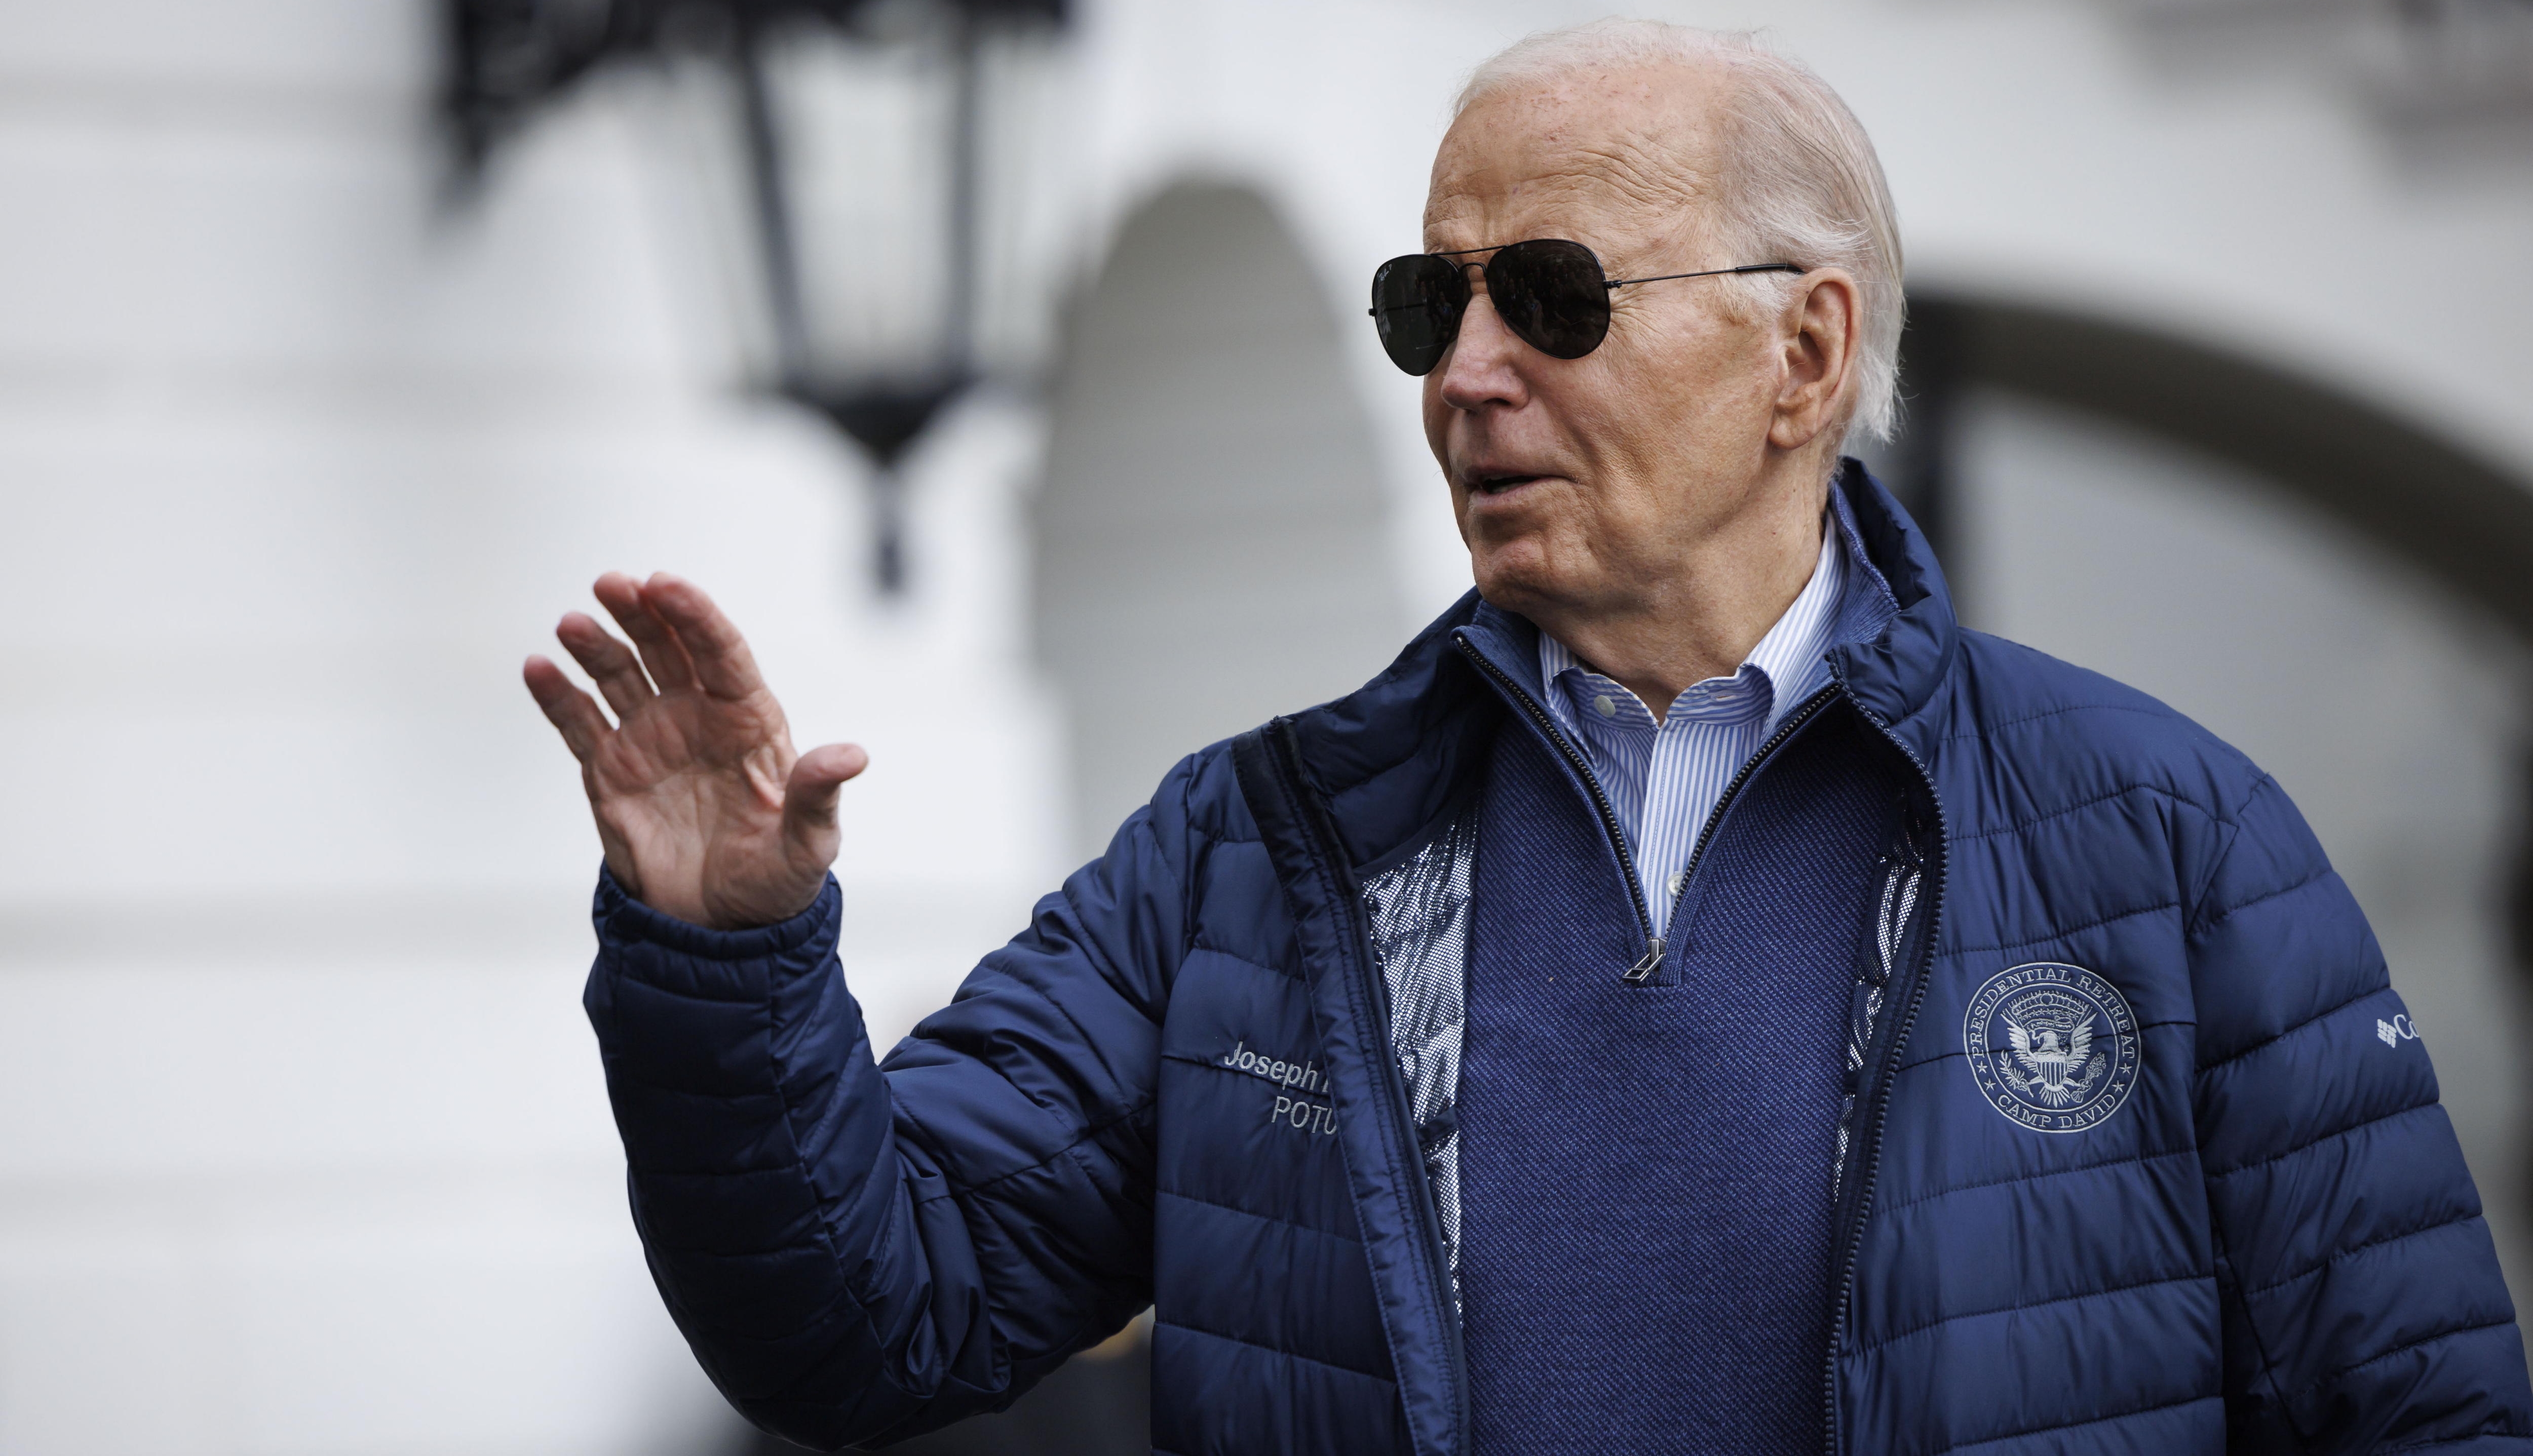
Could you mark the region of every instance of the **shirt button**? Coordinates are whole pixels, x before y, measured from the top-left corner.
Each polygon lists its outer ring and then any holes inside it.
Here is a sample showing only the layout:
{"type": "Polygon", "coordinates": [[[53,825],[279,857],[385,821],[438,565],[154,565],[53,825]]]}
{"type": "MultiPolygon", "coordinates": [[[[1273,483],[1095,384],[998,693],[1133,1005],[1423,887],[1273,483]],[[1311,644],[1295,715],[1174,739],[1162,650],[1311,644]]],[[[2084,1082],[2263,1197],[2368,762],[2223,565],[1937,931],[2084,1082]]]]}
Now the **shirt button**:
{"type": "Polygon", "coordinates": [[[1614,717],[1618,710],[1614,698],[1608,695],[1602,695],[1595,698],[1593,705],[1598,714],[1606,719],[1614,717]]]}
{"type": "Polygon", "coordinates": [[[1668,892],[1673,898],[1677,898],[1682,891],[1685,881],[1685,871],[1674,871],[1667,880],[1668,892]]]}

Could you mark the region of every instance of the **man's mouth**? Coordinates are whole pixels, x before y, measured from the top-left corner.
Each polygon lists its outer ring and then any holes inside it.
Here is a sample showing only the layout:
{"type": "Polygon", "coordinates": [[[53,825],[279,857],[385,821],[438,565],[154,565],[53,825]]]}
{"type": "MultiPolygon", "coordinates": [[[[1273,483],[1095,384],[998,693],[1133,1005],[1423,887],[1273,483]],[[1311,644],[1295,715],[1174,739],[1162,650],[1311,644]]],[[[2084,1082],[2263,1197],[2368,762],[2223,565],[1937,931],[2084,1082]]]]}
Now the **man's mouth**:
{"type": "Polygon", "coordinates": [[[1543,478],[1536,475],[1504,473],[1481,473],[1470,477],[1470,489],[1473,495],[1494,495],[1514,490],[1543,478]]]}

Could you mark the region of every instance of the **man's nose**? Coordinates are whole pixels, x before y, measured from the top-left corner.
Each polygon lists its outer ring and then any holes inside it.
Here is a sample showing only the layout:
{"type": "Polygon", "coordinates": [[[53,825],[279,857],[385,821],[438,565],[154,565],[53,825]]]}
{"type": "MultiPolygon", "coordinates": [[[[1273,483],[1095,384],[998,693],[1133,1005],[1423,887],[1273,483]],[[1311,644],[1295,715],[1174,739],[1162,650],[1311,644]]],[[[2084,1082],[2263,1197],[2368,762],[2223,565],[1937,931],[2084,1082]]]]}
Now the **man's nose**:
{"type": "Polygon", "coordinates": [[[1526,400],[1526,385],[1518,366],[1526,346],[1504,324],[1484,288],[1476,288],[1466,306],[1455,340],[1443,367],[1440,388],[1442,401],[1455,410],[1477,410],[1492,404],[1518,406],[1526,400]]]}

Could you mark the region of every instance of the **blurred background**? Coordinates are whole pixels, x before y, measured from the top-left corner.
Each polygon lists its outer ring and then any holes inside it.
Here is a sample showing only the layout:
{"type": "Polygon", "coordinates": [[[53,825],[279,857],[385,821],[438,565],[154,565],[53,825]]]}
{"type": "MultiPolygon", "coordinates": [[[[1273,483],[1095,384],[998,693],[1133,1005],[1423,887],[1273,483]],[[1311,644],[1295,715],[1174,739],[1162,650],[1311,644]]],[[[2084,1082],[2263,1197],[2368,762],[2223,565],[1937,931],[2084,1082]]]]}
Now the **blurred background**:
{"type": "MultiPolygon", "coordinates": [[[[880,1045],[935,1005],[1189,748],[1358,684],[1468,581],[1406,379],[1383,360],[1360,306],[1374,264],[1416,246],[1425,171],[1460,77],[1502,43],[1603,6],[1444,0],[980,0],[964,5],[703,0],[20,0],[0,13],[0,1452],[7,1456],[738,1453],[752,1440],[693,1367],[643,1271],[580,993],[596,849],[572,765],[516,682],[517,665],[604,568],[674,568],[707,585],[749,632],[802,742],[858,739],[875,763],[846,797],[845,958],[880,1045]]],[[[2296,796],[2370,913],[2436,1060],[2518,1292],[2533,1278],[2524,969],[2533,534],[2533,5],[2524,0],[1643,0],[1637,13],[1770,31],[1843,91],[1881,146],[1910,249],[1909,437],[1877,459],[1943,547],[1967,618],[2154,691],[2249,751],[2296,796]]],[[[1142,1376],[1132,1330],[1020,1407],[921,1450],[1134,1450],[1142,1376]]]]}

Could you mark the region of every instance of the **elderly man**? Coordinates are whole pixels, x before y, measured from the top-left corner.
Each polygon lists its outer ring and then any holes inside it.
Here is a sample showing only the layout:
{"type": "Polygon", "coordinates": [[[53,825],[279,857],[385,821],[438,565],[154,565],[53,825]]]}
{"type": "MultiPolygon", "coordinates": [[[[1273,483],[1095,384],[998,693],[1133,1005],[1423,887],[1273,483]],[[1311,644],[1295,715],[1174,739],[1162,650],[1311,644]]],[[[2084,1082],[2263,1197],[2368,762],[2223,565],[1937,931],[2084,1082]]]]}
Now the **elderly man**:
{"type": "Polygon", "coordinates": [[[1196,753],[960,992],[876,1067],[836,960],[835,801],[864,755],[841,744],[797,755],[738,635],[691,584],[609,576],[596,589],[633,647],[574,614],[559,630],[618,721],[535,659],[527,680],[583,765],[607,856],[589,999],[630,1165],[633,1209],[667,1303],[720,1388],[761,1425],[818,1446],[891,1439],[1003,1403],[1150,1304],[1155,1444],[1174,1453],[2522,1450],[2533,1427],[2522,1342],[2433,1075],[2358,910],[2278,786],[2222,743],[2137,692],[1955,624],[1940,572],[1905,515],[1840,445],[1890,421],[1901,300],[1893,214],[1867,139],[1821,82],[1741,40],[1649,24],[1608,23],[1529,40],[1480,70],[1434,163],[1423,251],[1381,268],[1373,311],[1391,358],[1425,379],[1424,415],[1478,588],[1362,691],[1196,753]]]}

